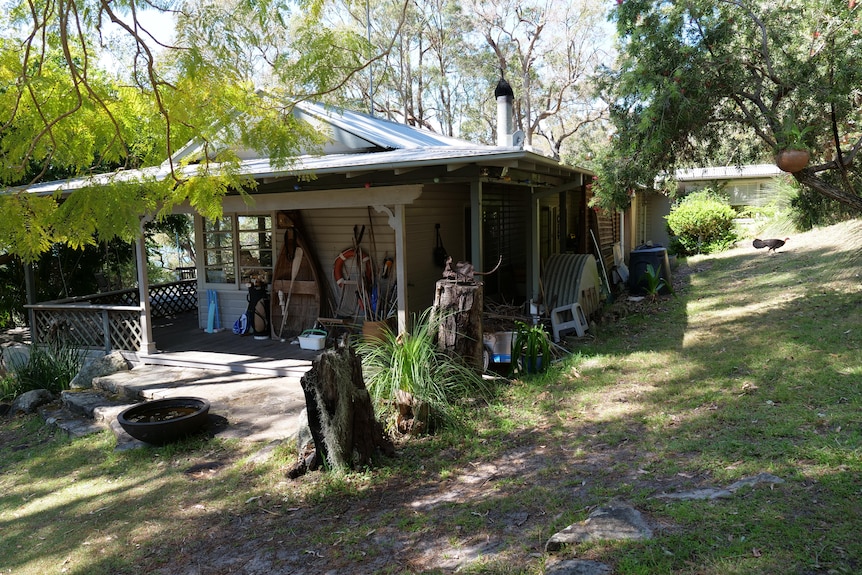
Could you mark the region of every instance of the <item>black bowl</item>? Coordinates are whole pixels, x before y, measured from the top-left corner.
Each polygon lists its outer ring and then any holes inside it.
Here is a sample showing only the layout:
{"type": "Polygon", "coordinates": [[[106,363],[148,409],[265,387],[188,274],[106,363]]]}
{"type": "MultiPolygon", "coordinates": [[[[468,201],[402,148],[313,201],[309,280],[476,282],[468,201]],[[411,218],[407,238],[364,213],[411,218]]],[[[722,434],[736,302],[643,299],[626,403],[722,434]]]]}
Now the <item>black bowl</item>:
{"type": "Polygon", "coordinates": [[[156,445],[163,445],[180,439],[201,430],[207,422],[210,403],[204,399],[192,397],[175,397],[137,404],[122,411],[117,417],[118,422],[127,433],[136,439],[156,445]]]}

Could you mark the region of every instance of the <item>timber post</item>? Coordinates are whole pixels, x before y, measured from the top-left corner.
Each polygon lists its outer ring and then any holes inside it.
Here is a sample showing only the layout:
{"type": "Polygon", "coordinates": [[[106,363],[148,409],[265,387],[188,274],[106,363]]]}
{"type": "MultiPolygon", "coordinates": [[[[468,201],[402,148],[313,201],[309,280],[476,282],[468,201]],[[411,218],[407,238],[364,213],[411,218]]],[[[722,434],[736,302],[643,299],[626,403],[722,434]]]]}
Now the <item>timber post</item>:
{"type": "Polygon", "coordinates": [[[470,366],[480,371],[483,369],[483,325],[482,321],[484,292],[482,283],[460,282],[449,279],[443,279],[436,282],[434,305],[434,317],[438,325],[437,346],[450,356],[458,358],[470,366]]]}

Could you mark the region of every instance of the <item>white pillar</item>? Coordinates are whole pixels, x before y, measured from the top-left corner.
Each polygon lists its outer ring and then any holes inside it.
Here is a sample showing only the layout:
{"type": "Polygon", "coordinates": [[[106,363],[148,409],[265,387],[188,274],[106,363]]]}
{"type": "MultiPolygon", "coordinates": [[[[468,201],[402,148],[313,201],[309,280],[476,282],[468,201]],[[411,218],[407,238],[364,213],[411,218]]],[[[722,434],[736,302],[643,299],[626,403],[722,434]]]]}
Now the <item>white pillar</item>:
{"type": "Polygon", "coordinates": [[[408,329],[408,322],[407,311],[408,307],[407,296],[406,242],[405,219],[406,208],[402,203],[395,206],[395,225],[394,229],[395,233],[396,257],[396,273],[398,305],[397,310],[397,333],[405,333],[408,329]]]}
{"type": "Polygon", "coordinates": [[[535,302],[539,299],[540,291],[539,287],[540,281],[540,240],[539,236],[540,232],[540,198],[535,195],[535,189],[531,185],[530,192],[530,217],[527,231],[529,239],[527,263],[527,278],[529,278],[529,292],[527,295],[528,299],[535,302]]]}
{"type": "Polygon", "coordinates": [[[394,232],[395,248],[395,269],[397,307],[396,311],[397,333],[404,333],[408,330],[407,315],[407,280],[406,247],[405,216],[406,210],[404,204],[396,204],[393,211],[386,206],[378,205],[373,206],[376,211],[386,213],[388,217],[388,224],[394,232]]]}
{"type": "Polygon", "coordinates": [[[141,225],[140,234],[135,244],[135,250],[139,290],[140,310],[141,338],[140,353],[143,355],[150,355],[156,352],[155,342],[153,341],[151,315],[149,296],[149,286],[144,228],[145,220],[141,219],[141,225]]]}

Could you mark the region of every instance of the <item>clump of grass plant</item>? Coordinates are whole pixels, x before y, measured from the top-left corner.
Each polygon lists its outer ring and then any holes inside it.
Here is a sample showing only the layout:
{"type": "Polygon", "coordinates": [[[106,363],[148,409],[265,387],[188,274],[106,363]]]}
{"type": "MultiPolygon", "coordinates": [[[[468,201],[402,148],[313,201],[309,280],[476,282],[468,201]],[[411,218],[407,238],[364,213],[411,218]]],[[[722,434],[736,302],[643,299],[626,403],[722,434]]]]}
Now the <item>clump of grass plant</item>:
{"type": "Polygon", "coordinates": [[[645,290],[650,299],[655,300],[663,288],[672,294],[676,296],[672,284],[666,281],[660,274],[660,269],[655,268],[652,264],[647,264],[645,272],[641,279],[645,290]]]}
{"type": "Polygon", "coordinates": [[[11,399],[25,392],[36,389],[45,389],[55,394],[68,389],[71,381],[80,370],[83,363],[84,357],[82,350],[62,343],[52,343],[41,345],[30,345],[29,354],[10,358],[8,365],[9,373],[0,383],[0,399],[11,399]]]}
{"type": "Polygon", "coordinates": [[[379,338],[363,340],[357,344],[357,351],[362,358],[363,372],[367,388],[373,399],[378,417],[389,423],[394,423],[398,415],[398,395],[404,392],[410,394],[416,402],[423,403],[429,407],[429,428],[444,427],[457,427],[462,420],[463,402],[470,398],[489,398],[491,390],[478,372],[439,349],[436,343],[437,323],[433,321],[430,308],[414,319],[412,331],[397,334],[387,329],[379,338]]]}

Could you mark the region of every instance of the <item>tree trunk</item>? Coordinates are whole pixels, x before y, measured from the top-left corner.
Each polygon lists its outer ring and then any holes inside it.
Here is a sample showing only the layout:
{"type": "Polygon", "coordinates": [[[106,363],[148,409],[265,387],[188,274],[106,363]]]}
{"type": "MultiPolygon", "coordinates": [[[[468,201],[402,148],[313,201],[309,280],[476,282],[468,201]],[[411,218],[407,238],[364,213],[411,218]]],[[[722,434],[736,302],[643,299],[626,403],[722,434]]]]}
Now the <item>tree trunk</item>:
{"type": "Polygon", "coordinates": [[[386,436],[382,425],[376,419],[371,399],[363,380],[360,360],[349,346],[342,342],[334,349],[324,351],[314,360],[312,368],[301,379],[301,384],[306,400],[308,423],[314,445],[314,452],[303,460],[288,474],[292,477],[297,477],[307,471],[315,470],[324,461],[334,470],[354,469],[371,465],[374,454],[378,448],[387,455],[395,455],[394,446],[386,436]]]}
{"type": "Polygon", "coordinates": [[[799,183],[809,187],[821,194],[844,204],[852,208],[862,214],[862,197],[851,192],[830,184],[816,175],[815,171],[810,167],[792,174],[799,183]]]}
{"type": "Polygon", "coordinates": [[[483,305],[483,283],[461,283],[447,279],[437,281],[434,303],[434,316],[438,323],[438,347],[451,356],[459,359],[480,371],[483,367],[483,327],[482,323],[483,305]]]}

